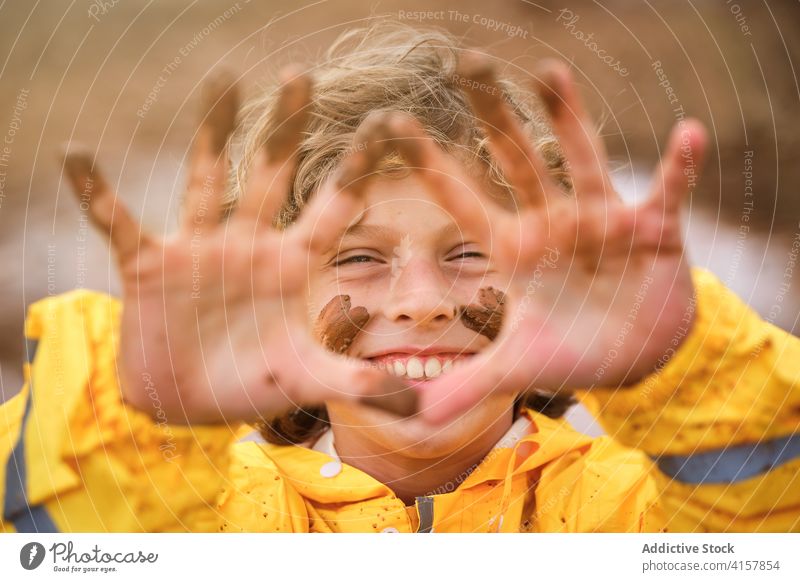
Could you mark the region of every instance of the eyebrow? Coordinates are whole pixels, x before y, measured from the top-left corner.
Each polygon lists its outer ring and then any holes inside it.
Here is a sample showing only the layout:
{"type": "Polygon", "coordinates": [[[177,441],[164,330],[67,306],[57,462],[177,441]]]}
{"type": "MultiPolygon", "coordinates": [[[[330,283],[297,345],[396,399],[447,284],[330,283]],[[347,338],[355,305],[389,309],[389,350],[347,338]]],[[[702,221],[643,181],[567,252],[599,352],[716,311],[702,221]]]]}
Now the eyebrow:
{"type": "MultiPolygon", "coordinates": [[[[348,228],[342,235],[342,240],[346,237],[363,238],[374,238],[389,239],[397,236],[398,231],[390,226],[356,223],[348,228]]],[[[463,232],[456,223],[451,222],[437,231],[438,238],[446,238],[463,232]]]]}
{"type": "Polygon", "coordinates": [[[356,223],[345,230],[341,238],[343,239],[347,237],[362,238],[374,238],[389,239],[396,236],[397,232],[394,228],[382,225],[371,225],[359,223],[356,223]]]}

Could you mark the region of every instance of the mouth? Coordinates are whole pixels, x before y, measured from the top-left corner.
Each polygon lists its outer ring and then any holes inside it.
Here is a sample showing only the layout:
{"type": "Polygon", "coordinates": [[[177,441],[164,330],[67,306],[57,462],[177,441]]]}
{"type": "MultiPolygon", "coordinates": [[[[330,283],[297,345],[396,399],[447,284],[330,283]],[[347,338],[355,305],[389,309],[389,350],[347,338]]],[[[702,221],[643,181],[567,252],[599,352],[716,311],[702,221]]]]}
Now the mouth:
{"type": "Polygon", "coordinates": [[[464,364],[468,359],[474,356],[476,352],[469,352],[452,348],[428,348],[426,349],[396,349],[365,357],[363,359],[372,365],[394,376],[405,378],[413,384],[425,382],[431,380],[449,372],[464,364]]]}

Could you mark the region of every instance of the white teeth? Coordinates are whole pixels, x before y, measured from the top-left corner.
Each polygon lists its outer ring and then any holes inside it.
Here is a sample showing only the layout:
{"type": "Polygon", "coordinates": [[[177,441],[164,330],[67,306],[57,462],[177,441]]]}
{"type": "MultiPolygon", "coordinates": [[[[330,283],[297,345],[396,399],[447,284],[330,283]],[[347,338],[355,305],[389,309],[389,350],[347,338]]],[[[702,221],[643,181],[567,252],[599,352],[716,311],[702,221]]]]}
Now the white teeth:
{"type": "Polygon", "coordinates": [[[424,366],[424,370],[425,376],[429,378],[433,378],[438,376],[442,373],[442,368],[440,363],[438,359],[434,358],[428,358],[424,366]]]}
{"type": "Polygon", "coordinates": [[[422,363],[419,358],[413,357],[407,361],[406,366],[406,373],[409,378],[416,379],[424,377],[424,369],[422,363]]]}
{"type": "Polygon", "coordinates": [[[405,361],[399,359],[391,361],[381,361],[376,364],[379,369],[384,370],[391,375],[413,379],[431,378],[435,378],[456,368],[464,364],[464,358],[441,360],[436,357],[424,358],[412,357],[405,361]]]}

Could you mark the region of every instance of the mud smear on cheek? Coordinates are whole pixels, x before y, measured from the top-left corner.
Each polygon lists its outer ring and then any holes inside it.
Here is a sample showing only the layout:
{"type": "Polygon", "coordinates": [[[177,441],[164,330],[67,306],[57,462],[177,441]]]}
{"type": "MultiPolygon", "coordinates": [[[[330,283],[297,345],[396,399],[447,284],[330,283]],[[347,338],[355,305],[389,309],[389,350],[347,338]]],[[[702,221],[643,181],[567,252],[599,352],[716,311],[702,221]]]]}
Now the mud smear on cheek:
{"type": "Polygon", "coordinates": [[[459,309],[461,322],[469,329],[485,336],[492,341],[498,336],[501,330],[506,301],[505,293],[490,286],[479,289],[478,304],[472,304],[463,306],[459,309]]]}
{"type": "MultiPolygon", "coordinates": [[[[314,327],[314,335],[326,349],[338,354],[346,354],[356,337],[366,326],[370,318],[368,310],[362,306],[352,307],[350,295],[337,295],[328,302],[320,312],[314,327]]],[[[488,338],[493,341],[501,331],[506,301],[505,294],[496,288],[490,286],[479,289],[478,303],[463,306],[458,309],[460,319],[467,328],[488,338]]]]}
{"type": "MultiPolygon", "coordinates": [[[[314,327],[314,335],[327,350],[341,355],[346,354],[355,339],[368,323],[370,316],[366,308],[362,306],[352,307],[350,295],[337,295],[321,310],[314,327]]],[[[362,397],[359,402],[400,416],[409,416],[417,412],[417,396],[415,391],[407,386],[402,379],[385,374],[385,380],[376,387],[376,394],[362,397]]]]}
{"type": "MultiPolygon", "coordinates": [[[[466,327],[485,336],[493,341],[501,330],[503,315],[505,310],[506,298],[503,292],[492,287],[486,287],[479,290],[478,304],[473,304],[460,308],[461,320],[466,327]]],[[[523,406],[544,414],[551,418],[560,418],[576,402],[571,393],[554,393],[533,387],[521,396],[523,406]]]]}
{"type": "Polygon", "coordinates": [[[351,307],[351,299],[349,295],[337,295],[321,310],[314,328],[314,334],[320,342],[327,350],[340,354],[345,354],[358,334],[369,321],[370,315],[364,306],[351,307]]]}

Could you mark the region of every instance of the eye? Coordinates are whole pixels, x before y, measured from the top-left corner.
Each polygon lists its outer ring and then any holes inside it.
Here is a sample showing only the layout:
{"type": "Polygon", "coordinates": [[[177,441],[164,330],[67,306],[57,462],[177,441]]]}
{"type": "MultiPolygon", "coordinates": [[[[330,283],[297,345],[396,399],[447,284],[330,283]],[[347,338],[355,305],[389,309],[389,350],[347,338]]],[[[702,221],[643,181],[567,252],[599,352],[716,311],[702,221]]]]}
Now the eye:
{"type": "Polygon", "coordinates": [[[482,253],[475,251],[465,251],[451,258],[450,260],[460,259],[461,258],[486,258],[482,253]]]}
{"type": "Polygon", "coordinates": [[[355,255],[335,261],[333,264],[335,266],[339,266],[347,264],[365,263],[374,262],[378,262],[375,258],[368,255],[355,255]]]}
{"type": "Polygon", "coordinates": [[[462,243],[452,249],[451,253],[446,260],[450,261],[470,259],[482,259],[486,258],[485,255],[477,250],[478,245],[473,243],[462,243]]]}

